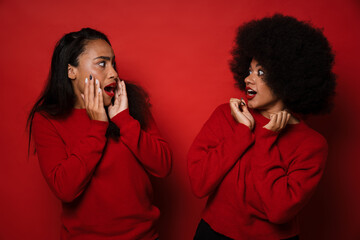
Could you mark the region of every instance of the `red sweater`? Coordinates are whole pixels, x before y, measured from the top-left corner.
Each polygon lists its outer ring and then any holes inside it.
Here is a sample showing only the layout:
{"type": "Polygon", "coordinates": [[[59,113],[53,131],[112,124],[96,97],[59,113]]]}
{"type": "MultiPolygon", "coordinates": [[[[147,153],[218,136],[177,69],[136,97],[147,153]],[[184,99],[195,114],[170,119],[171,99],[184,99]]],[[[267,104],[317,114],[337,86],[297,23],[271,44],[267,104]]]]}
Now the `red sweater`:
{"type": "Polygon", "coordinates": [[[141,130],[139,122],[131,117],[128,110],[123,111],[115,116],[112,120],[120,129],[120,140],[107,139],[105,135],[108,123],[89,119],[85,109],[74,109],[69,117],[63,120],[54,120],[43,114],[36,113],[33,122],[33,136],[42,173],[51,189],[63,204],[61,239],[136,239],[153,240],[158,237],[154,225],[159,216],[159,209],[152,204],[152,188],[148,174],[163,178],[169,173],[171,166],[171,154],[168,144],[160,137],[152,117],[147,131],[141,130]]]}
{"type": "Polygon", "coordinates": [[[255,127],[253,131],[244,125],[237,123],[231,115],[229,104],[223,104],[216,109],[199,133],[191,147],[188,156],[188,169],[193,192],[198,198],[209,196],[206,207],[203,212],[202,217],[215,231],[234,239],[267,239],[281,239],[290,237],[299,233],[297,215],[312,194],[322,175],[327,154],[327,144],[325,139],[318,133],[311,129],[302,121],[298,124],[289,124],[280,133],[271,131],[262,127],[270,121],[255,111],[251,112],[255,120],[255,127]]]}

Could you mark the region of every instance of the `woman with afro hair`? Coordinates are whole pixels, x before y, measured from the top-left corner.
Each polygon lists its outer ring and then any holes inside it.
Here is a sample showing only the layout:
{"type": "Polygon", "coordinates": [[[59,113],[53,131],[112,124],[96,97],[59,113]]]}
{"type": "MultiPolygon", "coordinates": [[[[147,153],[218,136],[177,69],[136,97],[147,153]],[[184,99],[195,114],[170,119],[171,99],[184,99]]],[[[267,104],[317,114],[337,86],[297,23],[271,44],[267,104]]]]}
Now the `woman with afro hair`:
{"type": "Polygon", "coordinates": [[[239,27],[232,53],[233,58],[230,64],[237,86],[245,92],[247,100],[231,98],[229,104],[220,105],[213,113],[203,127],[192,145],[188,154],[188,169],[193,192],[198,198],[209,197],[194,239],[298,239],[299,229],[297,215],[312,195],[323,173],[328,150],[326,141],[323,136],[307,126],[300,117],[308,115],[330,112],[335,86],[335,76],[332,70],[334,56],[327,40],[320,29],[315,28],[309,23],[298,20],[292,17],[277,14],[271,17],[251,21],[239,27]]]}

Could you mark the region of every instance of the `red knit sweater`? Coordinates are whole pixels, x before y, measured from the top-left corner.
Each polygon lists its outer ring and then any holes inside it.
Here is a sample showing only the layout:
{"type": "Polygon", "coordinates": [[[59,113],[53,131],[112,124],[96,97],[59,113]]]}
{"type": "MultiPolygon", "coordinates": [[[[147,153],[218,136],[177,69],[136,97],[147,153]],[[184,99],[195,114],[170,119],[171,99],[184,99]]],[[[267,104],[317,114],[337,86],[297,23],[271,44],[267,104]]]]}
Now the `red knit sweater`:
{"type": "Polygon", "coordinates": [[[120,140],[107,139],[105,135],[108,123],[89,119],[85,109],[74,109],[70,116],[63,120],[54,120],[43,114],[36,113],[33,122],[33,136],[42,173],[51,189],[63,204],[61,239],[136,239],[153,240],[158,237],[154,224],[159,216],[159,209],[152,204],[152,188],[148,174],[160,177],[167,176],[171,167],[171,154],[168,144],[160,137],[152,117],[147,131],[141,130],[139,122],[131,117],[128,110],[123,111],[115,116],[112,120],[120,129],[120,140]]]}
{"type": "Polygon", "coordinates": [[[267,239],[281,239],[293,236],[299,233],[297,215],[312,194],[322,175],[327,154],[327,142],[320,134],[309,128],[302,120],[299,124],[289,124],[280,133],[271,131],[262,127],[270,121],[255,111],[251,111],[255,121],[255,127],[253,131],[244,125],[237,123],[231,115],[229,104],[223,104],[216,109],[199,133],[191,147],[188,156],[188,169],[193,192],[198,198],[209,196],[202,218],[217,232],[234,239],[267,239]]]}

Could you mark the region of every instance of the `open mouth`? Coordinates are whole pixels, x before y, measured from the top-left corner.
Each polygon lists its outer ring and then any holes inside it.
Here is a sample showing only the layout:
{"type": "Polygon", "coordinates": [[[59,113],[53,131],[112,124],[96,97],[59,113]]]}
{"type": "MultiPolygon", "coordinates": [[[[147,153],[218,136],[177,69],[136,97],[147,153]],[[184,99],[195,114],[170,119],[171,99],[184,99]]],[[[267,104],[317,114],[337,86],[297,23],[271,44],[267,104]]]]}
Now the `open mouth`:
{"type": "Polygon", "coordinates": [[[246,87],[246,96],[248,100],[250,100],[254,98],[256,96],[257,92],[252,89],[248,87],[246,87]]]}
{"type": "Polygon", "coordinates": [[[115,90],[117,85],[115,81],[114,83],[109,84],[106,86],[104,88],[105,93],[111,97],[113,97],[115,94],[115,90]]]}

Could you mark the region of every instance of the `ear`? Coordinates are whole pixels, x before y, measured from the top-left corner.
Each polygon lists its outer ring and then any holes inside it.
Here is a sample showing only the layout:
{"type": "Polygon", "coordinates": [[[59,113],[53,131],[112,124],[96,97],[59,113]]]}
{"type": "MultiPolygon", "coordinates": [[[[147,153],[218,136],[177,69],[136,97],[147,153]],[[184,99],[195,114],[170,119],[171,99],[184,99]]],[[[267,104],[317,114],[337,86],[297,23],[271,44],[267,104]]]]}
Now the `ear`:
{"type": "Polygon", "coordinates": [[[72,66],[73,65],[68,64],[68,76],[71,80],[75,80],[76,79],[77,71],[76,67],[72,66]]]}

